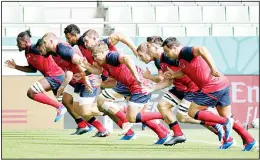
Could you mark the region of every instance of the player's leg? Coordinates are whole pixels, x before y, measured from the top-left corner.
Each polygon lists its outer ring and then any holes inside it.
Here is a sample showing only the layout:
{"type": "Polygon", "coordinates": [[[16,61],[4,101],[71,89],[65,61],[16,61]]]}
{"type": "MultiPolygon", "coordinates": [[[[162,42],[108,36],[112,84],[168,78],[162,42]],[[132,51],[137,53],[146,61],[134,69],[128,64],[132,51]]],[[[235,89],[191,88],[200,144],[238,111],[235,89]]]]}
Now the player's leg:
{"type": "Polygon", "coordinates": [[[84,84],[76,84],[75,87],[75,95],[79,101],[78,105],[76,109],[78,114],[85,120],[90,124],[94,126],[98,131],[95,137],[105,137],[109,135],[108,131],[107,130],[102,124],[99,120],[97,120],[95,116],[102,116],[103,114],[103,113],[99,111],[97,107],[94,103],[95,102],[97,93],[98,93],[98,89],[96,88],[93,89],[92,93],[89,93],[87,92],[84,84]]]}
{"type": "Polygon", "coordinates": [[[149,93],[149,95],[143,94],[132,94],[128,103],[127,114],[127,118],[130,122],[135,123],[141,122],[144,123],[158,135],[159,139],[155,144],[162,144],[169,140],[171,137],[168,133],[161,129],[158,125],[154,120],[157,119],[161,119],[163,118],[161,114],[158,112],[141,112],[143,108],[143,106],[147,103],[151,96],[149,93]]]}
{"type": "Polygon", "coordinates": [[[169,126],[169,128],[173,131],[174,135],[173,136],[170,140],[165,143],[165,145],[173,145],[179,143],[185,142],[186,140],[186,139],[183,133],[177,120],[176,115],[172,113],[172,109],[175,105],[176,107],[180,101],[179,97],[178,99],[174,94],[173,95],[170,91],[173,91],[171,90],[166,93],[164,95],[159,103],[157,107],[159,111],[163,116],[164,120],[169,126]]]}
{"type": "Polygon", "coordinates": [[[129,123],[126,118],[126,114],[122,111],[118,105],[118,104],[112,102],[115,100],[123,98],[124,96],[116,92],[112,89],[104,89],[97,99],[97,105],[100,111],[101,111],[108,114],[107,115],[122,129],[122,131],[120,135],[126,134],[120,139],[122,140],[129,140],[134,138],[136,136],[131,128],[133,125],[134,124],[129,123]]]}
{"type": "Polygon", "coordinates": [[[147,103],[151,96],[149,93],[149,95],[139,94],[132,94],[130,98],[130,100],[128,104],[127,113],[127,118],[129,122],[134,123],[144,122],[155,119],[163,119],[162,114],[158,112],[141,112],[142,109],[145,103],[147,103]]]}
{"type": "Polygon", "coordinates": [[[192,100],[194,98],[190,98],[192,99],[190,100],[188,95],[185,95],[185,96],[181,101],[177,107],[177,112],[176,116],[178,121],[184,123],[196,124],[200,124],[201,122],[200,120],[196,120],[188,115],[188,111],[192,100]]]}
{"type": "Polygon", "coordinates": [[[45,77],[36,82],[29,88],[27,92],[27,96],[31,99],[32,99],[38,102],[52,106],[57,109],[57,115],[54,121],[57,122],[66,112],[67,111],[63,104],[59,103],[58,101],[51,98],[44,93],[49,91],[52,90],[54,94],[55,94],[60,85],[64,79],[64,76],[57,76],[57,78],[53,77],[45,77]]]}
{"type": "MultiPolygon", "coordinates": [[[[164,127],[166,126],[162,123],[162,121],[158,119],[153,121],[156,123],[157,123],[158,126],[165,132],[169,134],[170,134],[170,131],[166,128],[168,127],[164,127]]],[[[151,107],[150,109],[148,104],[145,104],[141,112],[150,112],[152,108],[151,107]]],[[[142,122],[142,130],[145,130],[146,126],[147,127],[144,122],[143,124],[142,122]]]]}
{"type": "MultiPolygon", "coordinates": [[[[180,103],[177,107],[177,111],[176,116],[178,121],[184,123],[196,124],[200,124],[208,129],[215,134],[218,135],[218,140],[221,141],[224,134],[223,126],[219,124],[215,123],[205,122],[200,120],[196,120],[188,115],[188,111],[191,104],[191,103],[196,96],[197,92],[189,92],[184,94],[184,98],[182,99],[180,103]]],[[[201,106],[200,110],[205,109],[208,107],[201,106]]]]}
{"type": "MultiPolygon", "coordinates": [[[[231,108],[230,93],[229,87],[224,90],[224,94],[223,95],[219,101],[217,105],[217,110],[219,114],[220,115],[224,117],[230,118],[231,116],[234,120],[234,122],[233,126],[231,126],[241,137],[243,141],[244,148],[243,151],[250,151],[255,148],[257,144],[256,141],[243,126],[241,123],[232,116],[231,108]]],[[[226,148],[223,145],[232,143],[232,139],[228,139],[227,141],[226,139],[221,147],[226,148]]]]}
{"type": "Polygon", "coordinates": [[[75,121],[77,125],[77,127],[76,132],[75,132],[70,135],[81,135],[88,132],[91,125],[87,123],[83,118],[76,113],[74,108],[73,105],[73,100],[74,88],[70,85],[69,84],[65,87],[62,100],[63,105],[67,108],[67,109],[69,113],[75,121]]]}
{"type": "Polygon", "coordinates": [[[48,91],[52,90],[51,84],[50,84],[46,78],[43,78],[33,84],[28,90],[27,92],[27,96],[31,99],[41,103],[49,105],[57,109],[58,109],[59,106],[61,106],[61,104],[55,100],[54,100],[47,96],[44,92],[48,92],[48,91]]]}
{"type": "Polygon", "coordinates": [[[225,133],[225,138],[228,139],[229,139],[231,132],[233,124],[233,119],[217,115],[207,110],[200,110],[201,106],[216,106],[219,100],[223,96],[224,92],[224,90],[221,90],[216,92],[210,93],[201,93],[203,92],[198,93],[191,104],[188,114],[192,117],[198,120],[200,120],[206,122],[218,123],[219,124],[224,125],[225,133]]]}
{"type": "MultiPolygon", "coordinates": [[[[148,105],[145,105],[142,111],[144,111],[144,112],[148,110],[148,105]]],[[[147,126],[146,127],[145,123],[142,123],[142,130],[145,130],[147,126]]],[[[126,107],[125,111],[128,109],[126,107]]],[[[127,112],[125,112],[125,113],[126,113],[127,112]]]]}
{"type": "MultiPolygon", "coordinates": [[[[218,136],[218,140],[221,142],[224,138],[224,134],[225,134],[224,132],[223,125],[221,125],[217,123],[209,122],[201,121],[200,124],[207,129],[213,133],[218,136]]],[[[216,109],[211,107],[205,107],[201,106],[200,110],[206,110],[211,112],[215,114],[215,115],[219,115],[216,109]]]]}

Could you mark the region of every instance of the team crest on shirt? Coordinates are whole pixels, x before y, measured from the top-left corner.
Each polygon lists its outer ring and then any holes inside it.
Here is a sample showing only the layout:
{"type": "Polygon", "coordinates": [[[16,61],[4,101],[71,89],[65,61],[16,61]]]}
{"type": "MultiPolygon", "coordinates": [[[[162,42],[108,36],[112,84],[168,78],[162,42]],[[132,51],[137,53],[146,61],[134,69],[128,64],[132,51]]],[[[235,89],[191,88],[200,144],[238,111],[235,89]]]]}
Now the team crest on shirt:
{"type": "Polygon", "coordinates": [[[167,70],[167,66],[169,66],[163,63],[161,63],[160,66],[163,71],[166,71],[167,70]]]}
{"type": "Polygon", "coordinates": [[[185,64],[181,62],[179,62],[179,67],[184,68],[185,68],[185,64]]]}

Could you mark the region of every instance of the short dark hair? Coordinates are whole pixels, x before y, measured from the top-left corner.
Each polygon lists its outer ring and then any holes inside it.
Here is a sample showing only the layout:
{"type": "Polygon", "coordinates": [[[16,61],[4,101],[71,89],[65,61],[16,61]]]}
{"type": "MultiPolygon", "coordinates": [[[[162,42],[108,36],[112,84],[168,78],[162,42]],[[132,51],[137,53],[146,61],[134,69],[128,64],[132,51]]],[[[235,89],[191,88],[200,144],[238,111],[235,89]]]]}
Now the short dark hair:
{"type": "Polygon", "coordinates": [[[30,30],[27,30],[18,34],[17,39],[18,40],[30,39],[32,37],[31,34],[30,30]]]}
{"type": "Polygon", "coordinates": [[[162,37],[158,36],[150,36],[152,37],[147,37],[147,42],[158,44],[158,45],[162,45],[163,41],[162,37]]]}
{"type": "Polygon", "coordinates": [[[84,37],[88,36],[89,37],[94,37],[98,38],[99,36],[98,32],[97,31],[93,29],[90,29],[86,31],[82,36],[84,37]]]}
{"type": "Polygon", "coordinates": [[[36,43],[35,47],[41,47],[45,44],[44,43],[43,39],[38,39],[37,43],[36,43]]]}
{"type": "Polygon", "coordinates": [[[80,34],[80,30],[79,27],[74,24],[72,24],[68,25],[65,29],[64,27],[64,34],[70,33],[71,34],[75,35],[80,34]]]}
{"type": "Polygon", "coordinates": [[[166,39],[165,39],[162,45],[162,47],[167,46],[168,48],[177,47],[181,45],[181,44],[177,39],[176,37],[170,37],[166,39]]]}

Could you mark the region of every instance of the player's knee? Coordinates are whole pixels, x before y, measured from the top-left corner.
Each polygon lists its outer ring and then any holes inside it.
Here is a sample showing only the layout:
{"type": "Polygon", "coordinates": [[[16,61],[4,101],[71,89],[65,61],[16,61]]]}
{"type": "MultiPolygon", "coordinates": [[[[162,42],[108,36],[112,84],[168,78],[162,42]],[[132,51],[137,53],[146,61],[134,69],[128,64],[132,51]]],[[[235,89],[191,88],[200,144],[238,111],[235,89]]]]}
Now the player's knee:
{"type": "Polygon", "coordinates": [[[73,102],[71,102],[64,98],[62,98],[62,103],[66,108],[72,108],[73,106],[73,102]],[[70,107],[70,106],[71,106],[72,107],[70,107]]]}
{"type": "Polygon", "coordinates": [[[83,111],[79,113],[82,118],[83,116],[86,120],[87,117],[91,117],[92,116],[92,112],[90,111],[85,111],[87,110],[83,111]]]}
{"type": "Polygon", "coordinates": [[[194,118],[197,111],[195,109],[191,109],[191,107],[188,111],[188,115],[193,118],[194,118]]]}
{"type": "Polygon", "coordinates": [[[133,123],[137,122],[136,121],[136,115],[130,114],[126,114],[126,119],[127,117],[128,122],[133,123]]]}
{"type": "Polygon", "coordinates": [[[33,99],[34,99],[34,92],[30,89],[28,89],[27,94],[28,98],[33,99]]]}
{"type": "Polygon", "coordinates": [[[65,97],[65,94],[62,98],[62,101],[61,101],[64,106],[67,107],[71,107],[69,106],[73,107],[73,100],[72,96],[68,96],[66,95],[65,97]]]}
{"type": "Polygon", "coordinates": [[[113,104],[113,102],[104,101],[102,104],[100,104],[98,108],[99,108],[99,111],[103,112],[106,111],[107,113],[113,104]]]}
{"type": "Polygon", "coordinates": [[[178,121],[182,123],[186,123],[188,118],[188,115],[185,115],[181,113],[177,113],[176,117],[178,121]]]}
{"type": "Polygon", "coordinates": [[[91,117],[92,116],[91,112],[84,112],[82,116],[83,117],[91,117]]]}
{"type": "Polygon", "coordinates": [[[68,101],[67,103],[66,99],[63,98],[62,100],[62,104],[67,107],[68,105],[68,101]]]}
{"type": "Polygon", "coordinates": [[[133,117],[129,117],[127,118],[128,122],[132,123],[136,123],[136,119],[133,117]]]}
{"type": "Polygon", "coordinates": [[[157,105],[157,107],[158,111],[162,113],[163,112],[167,111],[169,108],[167,106],[160,103],[157,105]]]}
{"type": "Polygon", "coordinates": [[[101,107],[103,106],[98,105],[97,107],[100,112],[105,112],[105,110],[101,107]]]}
{"type": "Polygon", "coordinates": [[[100,107],[103,105],[104,101],[103,97],[99,96],[97,98],[97,106],[100,107]]]}

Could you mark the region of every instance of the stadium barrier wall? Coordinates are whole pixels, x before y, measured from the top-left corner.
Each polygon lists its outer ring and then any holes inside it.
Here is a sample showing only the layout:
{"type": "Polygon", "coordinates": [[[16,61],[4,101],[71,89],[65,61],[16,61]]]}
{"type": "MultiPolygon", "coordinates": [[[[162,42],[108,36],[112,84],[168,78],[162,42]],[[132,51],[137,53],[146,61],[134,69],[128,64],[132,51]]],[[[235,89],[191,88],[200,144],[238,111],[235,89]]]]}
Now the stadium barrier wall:
{"type": "MultiPolygon", "coordinates": [[[[2,89],[3,93],[2,120],[3,129],[14,129],[47,128],[51,128],[60,129],[64,128],[68,129],[77,127],[75,123],[71,116],[67,113],[64,119],[61,120],[61,122],[55,123],[53,121],[56,115],[56,112],[54,108],[35,102],[28,98],[26,94],[28,89],[33,83],[41,78],[41,76],[4,76],[2,80],[3,80],[3,85],[2,89]]],[[[241,75],[239,76],[227,76],[230,81],[231,85],[232,112],[238,120],[244,123],[251,123],[254,119],[259,117],[259,76],[245,76],[241,75]]],[[[152,111],[157,110],[157,105],[159,101],[164,93],[162,90],[153,94],[151,101],[149,102],[149,106],[152,111]]],[[[49,93],[46,93],[53,98],[55,98],[50,91],[49,93]]],[[[103,117],[99,117],[100,121],[104,121],[103,117]]],[[[118,103],[124,104],[124,102],[122,101],[118,103]]],[[[106,121],[105,123],[108,123],[108,128],[110,123],[106,121]]],[[[194,126],[190,126],[185,125],[189,128],[194,126]]],[[[115,124],[113,128],[116,128],[115,124]]]]}
{"type": "MultiPolygon", "coordinates": [[[[36,102],[32,100],[27,97],[27,91],[32,84],[36,81],[42,78],[42,76],[3,76],[2,79],[2,108],[2,125],[3,129],[46,129],[50,128],[55,129],[62,129],[64,125],[63,124],[63,118],[60,122],[54,123],[54,119],[56,116],[56,109],[50,106],[47,106],[43,104],[36,102]]],[[[55,98],[51,92],[46,93],[52,98],[55,98]]]]}

